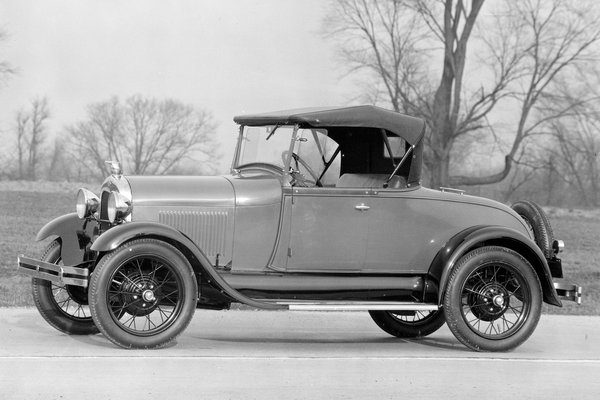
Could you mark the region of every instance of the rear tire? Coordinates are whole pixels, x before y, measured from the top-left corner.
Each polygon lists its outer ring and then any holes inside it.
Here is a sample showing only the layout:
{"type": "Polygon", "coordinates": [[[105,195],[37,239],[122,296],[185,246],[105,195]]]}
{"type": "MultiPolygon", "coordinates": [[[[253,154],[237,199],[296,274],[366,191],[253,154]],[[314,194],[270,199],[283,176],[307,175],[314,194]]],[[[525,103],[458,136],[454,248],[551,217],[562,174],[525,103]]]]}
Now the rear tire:
{"type": "Polygon", "coordinates": [[[490,246],[476,249],[461,258],[451,273],[444,298],[444,307],[447,324],[457,339],[472,350],[494,352],[511,350],[522,344],[535,330],[541,314],[542,292],[539,280],[531,264],[515,251],[501,247],[490,246]]]}
{"type": "MultiPolygon", "coordinates": [[[[95,334],[99,332],[93,321],[88,305],[87,288],[77,286],[67,285],[37,278],[32,278],[32,293],[34,302],[38,310],[44,319],[53,327],[58,330],[67,334],[76,335],[84,335],[95,334]]],[[[61,243],[57,240],[55,240],[48,245],[40,260],[55,264],[61,264],[61,243]]]]}
{"type": "Polygon", "coordinates": [[[401,338],[417,338],[424,337],[433,333],[445,324],[444,312],[442,310],[432,311],[414,311],[414,314],[405,312],[383,311],[368,311],[371,317],[380,328],[391,335],[401,338]]]}

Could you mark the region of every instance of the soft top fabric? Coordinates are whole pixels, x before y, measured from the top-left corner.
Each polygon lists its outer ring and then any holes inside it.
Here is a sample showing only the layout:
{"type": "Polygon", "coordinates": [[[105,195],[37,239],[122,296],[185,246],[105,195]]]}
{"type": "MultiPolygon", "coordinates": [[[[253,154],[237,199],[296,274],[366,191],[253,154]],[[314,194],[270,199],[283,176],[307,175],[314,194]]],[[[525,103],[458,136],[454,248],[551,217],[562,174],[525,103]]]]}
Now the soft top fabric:
{"type": "Polygon", "coordinates": [[[293,125],[298,124],[313,127],[363,127],[384,129],[403,138],[411,145],[415,145],[423,138],[425,122],[421,119],[370,105],[348,107],[326,107],[285,110],[265,113],[244,115],[234,117],[234,121],[239,124],[252,126],[271,125],[293,125]]]}

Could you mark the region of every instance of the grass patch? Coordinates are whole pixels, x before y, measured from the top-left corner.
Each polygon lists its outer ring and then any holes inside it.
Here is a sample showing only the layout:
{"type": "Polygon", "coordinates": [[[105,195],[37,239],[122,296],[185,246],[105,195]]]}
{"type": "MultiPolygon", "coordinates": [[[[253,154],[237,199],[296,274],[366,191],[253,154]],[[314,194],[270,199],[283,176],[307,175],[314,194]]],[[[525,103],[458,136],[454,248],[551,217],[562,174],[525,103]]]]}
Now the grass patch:
{"type": "MultiPolygon", "coordinates": [[[[4,185],[0,184],[0,270],[0,307],[13,306],[33,306],[30,290],[30,278],[18,274],[16,270],[16,258],[19,253],[39,258],[47,242],[36,242],[35,237],[39,229],[53,218],[75,211],[75,185],[21,184],[4,185]]],[[[584,286],[583,304],[580,306],[566,301],[563,308],[544,305],[544,312],[554,314],[569,314],[600,315],[600,269],[596,266],[597,254],[597,245],[600,241],[600,211],[590,211],[555,209],[547,209],[556,237],[565,241],[566,247],[562,256],[565,277],[584,286]]]]}
{"type": "Polygon", "coordinates": [[[55,217],[74,211],[75,199],[74,192],[55,193],[14,190],[0,191],[0,253],[0,306],[16,306],[33,305],[30,290],[30,278],[17,273],[16,268],[17,255],[23,254],[35,257],[40,257],[47,242],[36,242],[35,237],[40,228],[55,217]]]}

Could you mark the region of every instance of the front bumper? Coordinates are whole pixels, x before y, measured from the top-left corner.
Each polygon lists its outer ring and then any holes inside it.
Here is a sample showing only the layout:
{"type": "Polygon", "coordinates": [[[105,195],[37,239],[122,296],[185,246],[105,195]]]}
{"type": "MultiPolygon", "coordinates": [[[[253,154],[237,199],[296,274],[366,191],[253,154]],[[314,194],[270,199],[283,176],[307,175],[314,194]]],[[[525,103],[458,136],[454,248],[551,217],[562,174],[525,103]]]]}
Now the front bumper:
{"type": "Polygon", "coordinates": [[[89,280],[89,269],[81,266],[66,266],[54,264],[39,260],[26,257],[23,255],[18,256],[18,271],[24,274],[37,278],[57,283],[62,283],[68,285],[87,287],[89,280]]]}
{"type": "Polygon", "coordinates": [[[553,281],[555,289],[559,298],[564,300],[576,302],[577,304],[581,304],[582,300],[582,287],[572,283],[568,282],[563,279],[554,279],[553,281]]]}

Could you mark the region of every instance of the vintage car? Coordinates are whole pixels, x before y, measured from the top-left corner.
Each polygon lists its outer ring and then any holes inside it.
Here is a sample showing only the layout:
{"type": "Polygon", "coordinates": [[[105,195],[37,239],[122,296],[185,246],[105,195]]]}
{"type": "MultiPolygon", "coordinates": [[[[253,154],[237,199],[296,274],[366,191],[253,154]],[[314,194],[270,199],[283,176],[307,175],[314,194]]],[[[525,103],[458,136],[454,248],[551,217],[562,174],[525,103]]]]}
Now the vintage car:
{"type": "Polygon", "coordinates": [[[425,121],[372,106],[300,109],[234,117],[240,128],[230,176],[126,176],[117,162],[111,162],[112,174],[103,182],[99,196],[86,189],[78,190],[76,212],[56,218],[41,229],[36,240],[54,237],[40,260],[19,256],[19,270],[32,276],[33,296],[40,313],[52,327],[69,334],[103,333],[112,343],[127,348],[156,348],[168,344],[186,328],[196,308],[228,309],[233,302],[262,309],[368,311],[376,324],[388,334],[403,338],[417,338],[429,335],[446,323],[458,340],[476,351],[505,351],[517,347],[532,334],[540,318],[542,302],[561,307],[561,299],[581,302],[581,287],[564,280],[559,254],[563,242],[553,239],[552,230],[542,209],[528,200],[510,206],[443,187],[436,191],[420,186],[425,121]]]}

